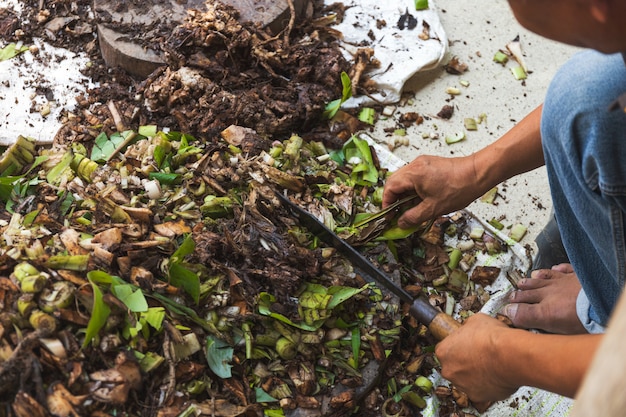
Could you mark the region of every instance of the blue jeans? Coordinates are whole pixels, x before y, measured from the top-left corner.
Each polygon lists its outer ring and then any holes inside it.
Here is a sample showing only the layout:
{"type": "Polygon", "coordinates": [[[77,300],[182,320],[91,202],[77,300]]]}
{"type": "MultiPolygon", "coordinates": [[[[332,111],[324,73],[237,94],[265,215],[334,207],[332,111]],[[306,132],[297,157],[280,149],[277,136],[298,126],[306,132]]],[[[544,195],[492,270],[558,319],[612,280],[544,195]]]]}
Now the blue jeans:
{"type": "Polygon", "coordinates": [[[622,55],[604,55],[594,51],[585,51],[577,54],[560,69],[549,87],[543,109],[541,131],[543,148],[555,213],[565,250],[583,287],[577,301],[578,315],[586,329],[592,333],[602,331],[622,291],[626,276],[626,114],[620,110],[608,111],[610,104],[626,90],[626,68],[622,55]]]}

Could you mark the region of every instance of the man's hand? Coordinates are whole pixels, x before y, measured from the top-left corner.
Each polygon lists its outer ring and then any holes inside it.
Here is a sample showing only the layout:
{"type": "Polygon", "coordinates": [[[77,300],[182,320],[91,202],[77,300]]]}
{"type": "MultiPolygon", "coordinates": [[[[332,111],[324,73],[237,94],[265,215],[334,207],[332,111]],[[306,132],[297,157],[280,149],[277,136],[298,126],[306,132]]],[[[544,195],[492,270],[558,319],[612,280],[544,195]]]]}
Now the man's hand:
{"type": "Polygon", "coordinates": [[[500,341],[507,337],[507,333],[512,330],[499,321],[484,314],[478,313],[469,318],[460,328],[453,332],[436,346],[435,353],[441,364],[441,374],[460,390],[468,395],[473,402],[488,402],[506,399],[511,395],[521,386],[511,382],[511,375],[503,375],[503,360],[514,361],[518,358],[509,358],[500,341]]]}
{"type": "Polygon", "coordinates": [[[383,208],[404,197],[415,195],[419,196],[419,203],[404,213],[398,220],[398,227],[407,228],[418,225],[423,222],[465,207],[485,192],[478,184],[474,169],[474,157],[446,158],[431,156],[420,156],[400,169],[389,178],[386,183],[383,196],[383,208]]]}

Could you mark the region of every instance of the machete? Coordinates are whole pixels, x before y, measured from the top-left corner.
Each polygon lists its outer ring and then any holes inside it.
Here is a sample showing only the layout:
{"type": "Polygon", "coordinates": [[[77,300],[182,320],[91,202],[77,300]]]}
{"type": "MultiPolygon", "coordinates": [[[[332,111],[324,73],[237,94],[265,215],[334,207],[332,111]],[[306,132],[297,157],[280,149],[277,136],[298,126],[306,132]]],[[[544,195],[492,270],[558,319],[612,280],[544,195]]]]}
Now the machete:
{"type": "Polygon", "coordinates": [[[275,193],[283,205],[287,207],[298,219],[301,225],[305,227],[322,241],[338,250],[344,256],[369,280],[377,283],[396,296],[403,302],[410,305],[409,313],[427,327],[437,340],[441,340],[462,325],[453,318],[433,306],[421,295],[415,298],[394,282],[362,254],[338,236],[310,213],[294,203],[287,197],[279,192],[275,193]]]}

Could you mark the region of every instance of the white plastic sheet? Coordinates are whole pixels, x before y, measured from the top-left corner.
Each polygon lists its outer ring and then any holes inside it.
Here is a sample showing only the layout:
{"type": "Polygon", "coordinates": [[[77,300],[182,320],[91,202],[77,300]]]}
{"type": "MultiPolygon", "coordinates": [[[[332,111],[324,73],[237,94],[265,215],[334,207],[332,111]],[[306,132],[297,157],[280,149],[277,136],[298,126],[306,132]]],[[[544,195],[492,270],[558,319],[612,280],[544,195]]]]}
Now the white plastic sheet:
{"type": "MultiPolygon", "coordinates": [[[[416,11],[414,0],[383,1],[377,0],[350,0],[341,2],[346,6],[344,20],[339,24],[332,27],[343,33],[342,46],[344,50],[344,56],[351,61],[358,47],[369,47],[374,49],[374,58],[381,62],[378,67],[369,69],[365,74],[375,82],[379,91],[370,95],[356,95],[342,105],[349,108],[372,103],[387,104],[399,102],[405,82],[419,72],[435,68],[440,64],[447,51],[448,40],[444,29],[441,24],[438,11],[434,0],[429,0],[429,9],[416,11]],[[405,23],[403,29],[397,24],[404,14],[408,14],[417,20],[414,28],[409,29],[405,23]]],[[[332,0],[326,0],[326,4],[336,3],[332,0]]]]}
{"type": "MultiPolygon", "coordinates": [[[[86,90],[89,83],[87,79],[81,72],[89,61],[87,57],[77,55],[61,48],[56,48],[38,39],[33,43],[37,50],[36,56],[30,49],[13,58],[0,62],[0,146],[13,144],[19,135],[30,137],[41,143],[51,143],[62,124],[60,119],[63,113],[74,110],[77,95],[86,90]],[[41,109],[49,107],[50,113],[46,114],[41,109]]],[[[9,8],[17,11],[21,10],[20,2],[16,0],[0,0],[0,8],[9,8]]],[[[9,43],[0,40],[0,49],[9,43]]]]}

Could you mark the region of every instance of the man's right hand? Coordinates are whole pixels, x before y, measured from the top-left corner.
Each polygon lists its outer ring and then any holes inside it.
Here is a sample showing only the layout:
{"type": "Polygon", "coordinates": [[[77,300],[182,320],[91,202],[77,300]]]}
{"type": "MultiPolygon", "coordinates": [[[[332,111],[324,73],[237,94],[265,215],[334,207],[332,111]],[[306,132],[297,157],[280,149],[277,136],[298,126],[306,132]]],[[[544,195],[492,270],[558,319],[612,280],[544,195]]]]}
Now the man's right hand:
{"type": "Polygon", "coordinates": [[[415,195],[419,197],[418,204],[403,213],[398,220],[398,226],[402,228],[408,228],[437,217],[464,208],[487,191],[481,188],[478,184],[474,167],[474,154],[466,157],[448,158],[433,156],[419,156],[393,174],[387,181],[384,189],[383,200],[383,208],[404,197],[415,195]]]}

